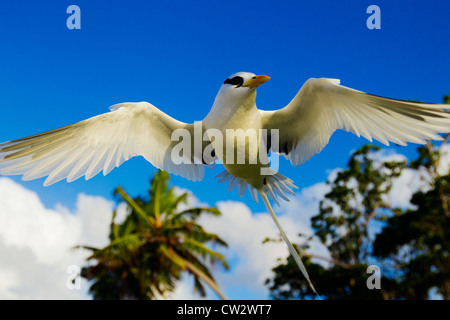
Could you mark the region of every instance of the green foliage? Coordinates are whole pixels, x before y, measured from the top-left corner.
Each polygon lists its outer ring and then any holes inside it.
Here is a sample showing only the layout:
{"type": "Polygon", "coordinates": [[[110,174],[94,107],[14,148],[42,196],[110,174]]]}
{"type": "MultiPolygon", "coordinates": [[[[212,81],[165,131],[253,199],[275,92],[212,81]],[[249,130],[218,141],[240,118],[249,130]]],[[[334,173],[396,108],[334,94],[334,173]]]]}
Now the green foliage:
{"type": "Polygon", "coordinates": [[[450,104],[450,95],[445,95],[443,99],[445,104],[450,104]]]}
{"type": "Polygon", "coordinates": [[[405,164],[404,162],[397,162],[384,163],[381,168],[374,167],[374,163],[370,156],[380,148],[371,145],[367,145],[354,152],[348,164],[348,168],[338,173],[334,181],[330,182],[332,189],[329,193],[325,195],[325,200],[321,201],[319,214],[312,218],[312,226],[323,243],[327,243],[333,259],[346,263],[356,263],[367,259],[369,247],[367,230],[368,225],[372,219],[385,219],[381,209],[388,209],[389,205],[385,201],[385,195],[390,191],[392,179],[399,176],[405,164]]]}
{"type": "MultiPolygon", "coordinates": [[[[316,235],[328,249],[332,259],[307,254],[309,238],[299,249],[314,285],[320,294],[328,299],[426,299],[431,288],[435,288],[446,299],[450,299],[450,203],[450,177],[448,173],[443,175],[438,172],[441,150],[430,144],[418,148],[418,158],[408,165],[403,162],[394,162],[378,164],[371,158],[378,148],[370,145],[364,146],[353,154],[346,169],[338,173],[335,179],[329,182],[331,190],[320,204],[320,212],[312,218],[312,225],[316,235]],[[425,173],[431,182],[428,190],[415,193],[410,201],[415,209],[392,208],[387,200],[394,179],[399,177],[405,167],[425,173]],[[382,271],[381,290],[368,290],[366,283],[368,276],[367,267],[372,264],[380,265],[382,271]],[[368,232],[369,227],[375,220],[384,226],[381,231],[372,238],[368,232]],[[313,262],[312,258],[328,260],[328,267],[313,262]]],[[[274,277],[265,281],[275,299],[314,298],[303,278],[299,277],[293,260],[290,256],[287,261],[282,262],[273,269],[274,277]]]]}
{"type": "Polygon", "coordinates": [[[398,266],[402,271],[398,282],[399,286],[398,290],[402,297],[413,299],[427,299],[429,288],[437,287],[439,293],[446,299],[450,299],[450,216],[448,209],[450,190],[450,174],[434,179],[433,188],[426,192],[417,192],[412,198],[411,202],[417,209],[407,210],[404,214],[390,218],[382,232],[378,235],[374,243],[374,252],[376,256],[397,261],[398,266]]]}
{"type": "Polygon", "coordinates": [[[208,243],[218,246],[227,247],[226,243],[217,235],[207,232],[197,221],[201,214],[221,215],[217,208],[190,208],[179,210],[180,204],[187,204],[188,194],[175,195],[174,189],[168,186],[169,176],[166,172],[159,171],[154,177],[148,190],[149,198],[140,197],[132,198],[120,187],[116,188],[115,193],[121,201],[126,203],[129,213],[124,221],[118,225],[115,221],[117,208],[114,212],[111,224],[110,244],[103,248],[82,247],[93,252],[87,260],[95,262],[82,269],[82,276],[91,281],[90,291],[96,299],[153,299],[163,296],[167,292],[173,291],[183,272],[187,272],[194,277],[194,287],[201,295],[205,295],[204,283],[211,287],[220,297],[224,298],[213,278],[207,264],[221,263],[223,267],[228,268],[228,264],[223,256],[206,245],[208,243]]]}

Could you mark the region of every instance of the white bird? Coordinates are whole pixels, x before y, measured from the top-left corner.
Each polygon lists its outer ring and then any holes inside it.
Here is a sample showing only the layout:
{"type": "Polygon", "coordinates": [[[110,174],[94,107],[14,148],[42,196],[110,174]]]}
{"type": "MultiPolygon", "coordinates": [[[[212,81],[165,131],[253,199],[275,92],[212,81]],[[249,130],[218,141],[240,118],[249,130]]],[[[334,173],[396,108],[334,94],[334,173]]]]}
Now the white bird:
{"type": "Polygon", "coordinates": [[[450,117],[447,111],[448,105],[428,104],[395,100],[367,94],[341,85],[339,80],[322,78],[308,80],[288,105],[277,111],[263,111],[256,108],[256,87],[267,81],[271,77],[245,72],[240,72],[232,75],[224,81],[206,118],[198,124],[187,124],[174,119],[147,102],[117,104],[110,107],[111,111],[65,127],[28,137],[0,144],[0,172],[4,175],[23,175],[23,181],[47,176],[44,185],[49,185],[66,178],[70,182],[82,176],[88,179],[103,171],[104,175],[133,156],[142,156],[156,167],[191,180],[201,180],[204,175],[204,167],[213,163],[218,158],[223,164],[226,170],[218,176],[222,182],[230,181],[229,190],[239,185],[239,193],[242,197],[248,187],[256,202],[259,193],[295,260],[314,292],[314,288],[299,256],[280,225],[269,202],[268,197],[277,202],[277,196],[288,201],[286,193],[293,194],[292,188],[296,188],[290,179],[269,168],[266,158],[259,156],[262,146],[266,157],[269,149],[288,158],[292,165],[300,165],[322,150],[327,144],[333,132],[340,128],[370,140],[375,139],[387,145],[390,141],[403,146],[408,142],[423,144],[428,139],[443,140],[439,133],[450,132],[450,117]],[[196,128],[200,128],[201,139],[190,139],[190,152],[178,153],[179,141],[172,135],[178,129],[195,136],[196,128]],[[265,143],[253,145],[245,140],[246,134],[241,132],[224,142],[218,139],[218,135],[226,136],[227,130],[255,130],[257,141],[265,143]],[[228,160],[230,150],[244,156],[244,164],[237,161],[234,153],[228,160]],[[278,139],[275,144],[268,144],[274,133],[278,139]],[[264,140],[260,129],[266,129],[269,136],[264,140]],[[178,155],[182,161],[174,161],[174,155],[178,155]]]}

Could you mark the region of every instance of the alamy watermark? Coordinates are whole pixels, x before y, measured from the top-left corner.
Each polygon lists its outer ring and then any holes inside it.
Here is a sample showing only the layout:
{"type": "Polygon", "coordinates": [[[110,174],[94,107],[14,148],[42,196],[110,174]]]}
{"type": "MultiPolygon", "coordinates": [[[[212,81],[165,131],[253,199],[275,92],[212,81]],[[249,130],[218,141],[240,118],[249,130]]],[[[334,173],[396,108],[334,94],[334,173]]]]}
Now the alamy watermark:
{"type": "Polygon", "coordinates": [[[375,5],[371,5],[367,8],[366,12],[367,14],[371,14],[367,19],[366,24],[367,28],[371,30],[376,29],[381,29],[381,10],[379,6],[375,5]]]}
{"type": "Polygon", "coordinates": [[[376,289],[381,289],[381,272],[380,268],[376,265],[371,265],[367,267],[366,273],[371,274],[368,278],[366,282],[367,288],[371,290],[376,289]]]}
{"type": "Polygon", "coordinates": [[[66,281],[66,285],[69,290],[80,290],[81,288],[81,268],[77,265],[71,265],[67,267],[66,272],[66,273],[70,275],[68,276],[66,281]]]}
{"type": "Polygon", "coordinates": [[[279,155],[274,152],[269,153],[269,149],[275,150],[279,150],[279,129],[274,129],[270,130],[264,129],[228,129],[222,130],[211,128],[204,130],[201,122],[195,122],[194,127],[193,136],[192,131],[182,128],[174,130],[171,136],[172,141],[177,142],[171,151],[171,160],[175,165],[186,164],[193,164],[211,163],[215,161],[216,157],[227,165],[240,164],[247,165],[258,164],[262,165],[261,170],[261,175],[269,175],[273,174],[273,170],[277,171],[279,167],[279,155]],[[204,148],[204,142],[211,142],[204,148]]]}
{"type": "MultiPolygon", "coordinates": [[[[77,5],[71,5],[67,7],[66,13],[71,15],[66,19],[66,24],[67,28],[71,30],[76,29],[81,29],[81,8],[77,5]]],[[[381,29],[381,8],[377,5],[371,5],[367,8],[366,13],[371,15],[366,19],[366,25],[369,30],[377,29],[381,29]]]]}
{"type": "Polygon", "coordinates": [[[81,29],[81,10],[79,6],[75,5],[71,5],[67,8],[66,13],[71,15],[66,19],[66,25],[69,30],[76,29],[81,29]]]}

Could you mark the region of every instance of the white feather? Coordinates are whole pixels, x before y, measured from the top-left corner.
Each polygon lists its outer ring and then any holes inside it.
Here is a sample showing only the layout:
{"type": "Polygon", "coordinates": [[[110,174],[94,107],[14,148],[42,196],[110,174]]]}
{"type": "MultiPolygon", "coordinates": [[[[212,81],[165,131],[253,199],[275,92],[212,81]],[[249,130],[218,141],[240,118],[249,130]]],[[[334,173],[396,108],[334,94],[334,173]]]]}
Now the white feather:
{"type": "MultiPolygon", "coordinates": [[[[339,85],[339,81],[335,79],[309,79],[294,98],[286,107],[276,111],[260,111],[263,119],[263,129],[280,129],[280,148],[285,145],[291,146],[289,158],[293,165],[298,165],[308,160],[324,148],[334,131],[341,129],[352,132],[369,140],[375,139],[388,146],[390,141],[402,145],[408,142],[423,144],[427,139],[442,140],[438,133],[450,133],[450,116],[447,105],[414,103],[375,96],[339,85]]],[[[285,150],[273,150],[278,153],[285,150]]]]}
{"type": "MultiPolygon", "coordinates": [[[[202,180],[204,173],[203,164],[185,163],[173,165],[170,152],[174,144],[171,139],[172,132],[176,129],[182,129],[193,130],[193,126],[178,121],[170,117],[149,103],[142,102],[138,103],[122,103],[110,107],[111,112],[94,117],[66,127],[21,139],[0,144],[0,172],[5,175],[12,174],[22,174],[24,181],[48,176],[43,185],[49,185],[66,178],[69,182],[83,176],[88,180],[103,170],[105,175],[131,157],[141,155],[155,166],[175,174],[183,176],[191,180],[202,180]]],[[[201,159],[201,155],[194,155],[194,157],[201,159]]]]}

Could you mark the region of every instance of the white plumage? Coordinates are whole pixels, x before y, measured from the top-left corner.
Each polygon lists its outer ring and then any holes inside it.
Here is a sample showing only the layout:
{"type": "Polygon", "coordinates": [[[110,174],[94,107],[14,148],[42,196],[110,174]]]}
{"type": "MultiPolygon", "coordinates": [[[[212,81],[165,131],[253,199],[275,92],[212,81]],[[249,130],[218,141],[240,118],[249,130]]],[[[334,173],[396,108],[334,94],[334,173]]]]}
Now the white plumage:
{"type": "Polygon", "coordinates": [[[142,156],[157,167],[192,180],[201,180],[205,174],[203,166],[195,163],[175,165],[171,162],[170,152],[172,144],[171,135],[174,129],[183,128],[193,131],[193,125],[180,122],[170,117],[152,105],[146,102],[138,103],[124,103],[112,106],[110,113],[99,115],[72,125],[37,135],[13,141],[0,144],[0,166],[2,175],[23,175],[23,180],[30,180],[48,176],[43,185],[50,185],[63,179],[71,182],[82,176],[89,179],[102,171],[105,175],[128,159],[135,156],[142,156]]]}
{"type": "MultiPolygon", "coordinates": [[[[44,184],[49,185],[65,178],[69,182],[84,176],[87,180],[102,171],[104,175],[133,156],[142,156],[156,167],[192,180],[203,180],[204,166],[212,164],[217,158],[221,160],[226,170],[218,176],[220,182],[229,182],[228,190],[238,187],[239,195],[243,196],[248,188],[254,200],[258,202],[258,193],[261,195],[291,253],[311,287],[315,291],[301,260],[278,222],[267,197],[278,203],[277,197],[288,200],[286,193],[292,194],[295,187],[290,179],[270,169],[265,162],[254,158],[253,151],[258,154],[259,146],[239,145],[234,146],[234,151],[245,154],[246,163],[242,164],[227,162],[227,142],[221,143],[215,139],[201,141],[201,148],[195,148],[195,139],[191,139],[191,153],[179,164],[173,163],[172,152],[177,143],[170,138],[176,129],[185,129],[194,137],[195,125],[177,121],[147,102],[117,104],[111,107],[110,112],[52,131],[0,144],[0,172],[4,175],[23,175],[24,180],[47,177],[44,184]],[[206,159],[203,150],[210,145],[214,146],[215,155],[206,159]],[[270,174],[260,174],[264,167],[270,174]]],[[[450,129],[450,117],[446,105],[416,103],[379,97],[341,86],[338,79],[309,79],[286,107],[275,111],[258,110],[255,103],[257,87],[271,78],[264,76],[257,76],[251,73],[239,72],[229,77],[220,88],[210,112],[200,125],[202,135],[212,128],[226,137],[226,131],[232,129],[279,130],[279,144],[271,146],[272,151],[285,155],[293,165],[300,165],[322,150],[337,129],[343,129],[370,140],[374,139],[388,145],[390,141],[404,146],[408,142],[424,144],[427,139],[442,140],[438,133],[448,133],[450,129]]]]}
{"type": "Polygon", "coordinates": [[[409,142],[424,144],[426,139],[442,140],[438,133],[450,132],[449,113],[444,111],[449,105],[436,105],[395,100],[371,95],[339,85],[340,81],[336,79],[309,79],[290,103],[282,109],[275,111],[263,111],[263,126],[269,128],[280,128],[280,147],[286,147],[289,152],[289,157],[292,164],[297,165],[303,163],[319,152],[325,147],[333,133],[338,129],[342,129],[364,137],[370,141],[374,139],[388,146],[390,141],[400,145],[405,145],[409,142]]]}

